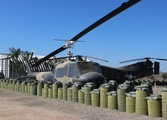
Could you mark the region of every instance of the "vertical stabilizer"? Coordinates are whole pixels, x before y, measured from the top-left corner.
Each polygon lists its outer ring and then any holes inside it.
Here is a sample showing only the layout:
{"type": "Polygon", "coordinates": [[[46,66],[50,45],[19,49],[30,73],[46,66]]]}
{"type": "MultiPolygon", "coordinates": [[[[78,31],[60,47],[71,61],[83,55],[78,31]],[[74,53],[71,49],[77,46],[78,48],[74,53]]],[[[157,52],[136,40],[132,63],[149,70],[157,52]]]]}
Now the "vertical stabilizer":
{"type": "Polygon", "coordinates": [[[158,62],[154,62],[154,74],[159,74],[160,69],[159,66],[160,63],[158,62]]]}

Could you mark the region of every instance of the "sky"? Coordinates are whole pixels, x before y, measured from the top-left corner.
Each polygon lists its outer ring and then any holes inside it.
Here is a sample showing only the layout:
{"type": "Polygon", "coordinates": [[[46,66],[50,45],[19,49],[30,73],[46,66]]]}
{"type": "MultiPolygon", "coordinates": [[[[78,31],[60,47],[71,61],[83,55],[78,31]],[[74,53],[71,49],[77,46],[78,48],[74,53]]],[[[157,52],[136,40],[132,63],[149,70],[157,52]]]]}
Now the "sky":
{"type": "MultiPolygon", "coordinates": [[[[90,25],[102,17],[115,9],[128,0],[66,0],[0,0],[0,53],[9,53],[9,48],[13,47],[17,49],[18,47],[22,50],[31,52],[33,50],[35,51],[34,55],[40,55],[45,56],[57,49],[63,46],[66,43],[63,41],[58,41],[52,40],[53,38],[58,39],[70,40],[76,35],[90,25]]],[[[76,42],[73,47],[73,54],[76,55],[90,56],[106,60],[109,62],[105,62],[91,59],[93,61],[95,61],[101,64],[117,68],[118,67],[124,66],[132,63],[133,62],[121,64],[119,62],[126,60],[148,57],[157,58],[163,58],[167,59],[167,12],[166,8],[167,0],[141,0],[141,1],[94,29],[79,39],[87,42],[76,42]]],[[[160,72],[167,72],[167,61],[160,61],[160,72]]],[[[66,50],[56,55],[58,57],[66,56],[67,52],[66,50]]],[[[152,60],[153,62],[156,60],[152,60]]]]}

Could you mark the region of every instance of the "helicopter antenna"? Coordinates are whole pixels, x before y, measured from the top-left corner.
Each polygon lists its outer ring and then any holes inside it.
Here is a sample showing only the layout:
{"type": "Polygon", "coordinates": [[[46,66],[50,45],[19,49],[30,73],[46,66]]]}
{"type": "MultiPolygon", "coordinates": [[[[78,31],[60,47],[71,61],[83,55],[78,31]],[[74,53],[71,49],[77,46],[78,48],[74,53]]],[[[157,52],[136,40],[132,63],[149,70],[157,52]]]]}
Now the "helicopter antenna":
{"type": "Polygon", "coordinates": [[[65,49],[66,47],[67,51],[67,57],[69,58],[73,56],[72,49],[73,51],[74,42],[87,42],[84,40],[72,41],[64,39],[53,39],[51,40],[61,41],[65,41],[66,43],[64,46],[65,49]]]}

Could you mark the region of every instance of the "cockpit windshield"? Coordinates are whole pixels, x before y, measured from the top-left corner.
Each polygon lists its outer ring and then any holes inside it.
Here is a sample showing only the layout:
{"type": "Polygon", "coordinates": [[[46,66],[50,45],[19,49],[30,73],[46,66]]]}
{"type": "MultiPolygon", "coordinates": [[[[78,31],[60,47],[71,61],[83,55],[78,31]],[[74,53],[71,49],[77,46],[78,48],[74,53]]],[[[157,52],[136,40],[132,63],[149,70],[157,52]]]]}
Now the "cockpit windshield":
{"type": "Polygon", "coordinates": [[[88,72],[94,72],[92,71],[96,72],[101,73],[101,71],[98,63],[88,62],[78,62],[77,65],[78,66],[80,75],[84,74],[88,72]]]}

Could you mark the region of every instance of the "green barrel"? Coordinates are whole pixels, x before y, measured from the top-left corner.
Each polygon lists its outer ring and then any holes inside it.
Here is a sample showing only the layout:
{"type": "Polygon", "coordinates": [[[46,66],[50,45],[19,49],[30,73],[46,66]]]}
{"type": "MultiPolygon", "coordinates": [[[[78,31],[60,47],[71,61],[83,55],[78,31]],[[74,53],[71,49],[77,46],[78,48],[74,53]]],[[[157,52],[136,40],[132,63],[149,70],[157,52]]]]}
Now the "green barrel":
{"type": "Polygon", "coordinates": [[[1,82],[1,87],[3,90],[4,86],[3,88],[4,84],[4,79],[2,79],[1,82]]]}
{"type": "Polygon", "coordinates": [[[1,79],[0,82],[0,88],[3,88],[3,79],[1,79]]]}
{"type": "Polygon", "coordinates": [[[19,92],[20,81],[17,81],[16,86],[16,91],[19,92]]]}
{"type": "Polygon", "coordinates": [[[32,93],[32,87],[30,82],[29,92],[30,96],[32,93]]]}
{"type": "Polygon", "coordinates": [[[90,92],[91,96],[91,100],[92,106],[99,107],[100,105],[100,91],[94,90],[90,92]]]}
{"type": "Polygon", "coordinates": [[[63,88],[58,88],[58,98],[59,100],[63,99],[63,88]]]}
{"type": "Polygon", "coordinates": [[[2,89],[7,89],[6,78],[4,81],[4,88],[2,89]]]}
{"type": "Polygon", "coordinates": [[[37,96],[42,96],[42,85],[43,85],[40,81],[37,86],[37,96]]]}
{"type": "Polygon", "coordinates": [[[117,94],[118,106],[118,110],[122,112],[126,112],[126,93],[130,91],[134,91],[134,83],[129,81],[125,81],[124,83],[119,85],[117,89],[117,94]]]}
{"type": "Polygon", "coordinates": [[[5,82],[6,84],[6,80],[4,79],[3,78],[2,84],[2,88],[5,89],[6,87],[5,82]]]}
{"type": "Polygon", "coordinates": [[[161,94],[162,92],[162,117],[163,119],[167,119],[167,88],[163,88],[165,89],[162,89],[161,94]]]}
{"type": "Polygon", "coordinates": [[[75,82],[72,86],[72,101],[74,102],[78,102],[78,90],[81,89],[82,85],[82,83],[80,82],[75,82]]]}
{"type": "Polygon", "coordinates": [[[162,106],[161,99],[162,99],[161,95],[152,95],[148,97],[146,97],[148,106],[148,116],[151,117],[162,117],[162,106]]]}
{"type": "Polygon", "coordinates": [[[24,81],[20,84],[22,84],[22,93],[25,93],[25,88],[26,82],[24,81]]]}
{"type": "Polygon", "coordinates": [[[9,85],[9,90],[12,90],[12,84],[13,80],[11,79],[10,78],[9,85]]]}
{"type": "Polygon", "coordinates": [[[1,87],[1,83],[2,79],[0,77],[0,89],[1,87]]]}
{"type": "Polygon", "coordinates": [[[15,87],[16,81],[14,78],[12,81],[12,91],[15,91],[15,87]]]}
{"type": "Polygon", "coordinates": [[[10,84],[9,83],[10,79],[7,79],[6,82],[6,87],[7,85],[6,89],[9,90],[10,90],[10,84]]]}
{"type": "Polygon", "coordinates": [[[69,89],[68,87],[67,94],[67,101],[72,101],[72,87],[70,87],[69,89]]]}
{"type": "Polygon", "coordinates": [[[26,83],[25,88],[25,94],[28,94],[28,87],[26,83]]]}
{"type": "Polygon", "coordinates": [[[29,81],[27,84],[28,94],[30,94],[30,89],[31,83],[29,81]]]}
{"type": "Polygon", "coordinates": [[[46,83],[44,84],[43,93],[42,94],[44,98],[48,98],[48,84],[46,83]]]}
{"type": "Polygon", "coordinates": [[[84,104],[84,89],[80,89],[79,91],[78,89],[78,101],[80,104],[84,104]]]}
{"type": "Polygon", "coordinates": [[[136,99],[136,92],[128,92],[130,93],[126,93],[126,112],[129,113],[135,113],[135,109],[136,99]]]}
{"type": "Polygon", "coordinates": [[[19,85],[19,92],[22,92],[22,81],[19,85]]]}
{"type": "Polygon", "coordinates": [[[1,83],[1,87],[3,90],[3,82],[4,80],[2,78],[1,83]]]}
{"type": "Polygon", "coordinates": [[[37,95],[37,83],[31,83],[31,95],[37,95]]]}
{"type": "Polygon", "coordinates": [[[107,93],[108,99],[108,109],[111,110],[118,109],[117,104],[117,91],[111,91],[107,93]]]}
{"type": "Polygon", "coordinates": [[[42,88],[42,98],[44,95],[44,88],[42,88]]]}
{"type": "Polygon", "coordinates": [[[52,98],[52,88],[48,88],[48,98],[52,98]]]}
{"type": "Polygon", "coordinates": [[[126,112],[126,96],[125,92],[126,94],[126,89],[117,89],[117,94],[118,106],[118,110],[121,112],[126,112]]]}
{"type": "Polygon", "coordinates": [[[0,81],[0,87],[1,89],[2,80],[1,78],[0,81]]]}
{"type": "Polygon", "coordinates": [[[89,82],[85,84],[84,87],[84,104],[89,105],[91,105],[91,96],[90,92],[94,89],[96,88],[96,84],[92,82],[89,82]]]}
{"type": "Polygon", "coordinates": [[[58,97],[58,88],[61,88],[62,87],[62,83],[58,81],[56,81],[56,82],[52,84],[53,95],[53,99],[57,99],[58,97]]]}
{"type": "Polygon", "coordinates": [[[0,88],[4,89],[5,79],[3,79],[2,82],[2,87],[0,88]]]}
{"type": "Polygon", "coordinates": [[[141,89],[136,89],[136,100],[135,113],[138,115],[148,115],[148,113],[147,100],[145,98],[149,96],[149,89],[147,88],[141,88],[143,89],[139,88],[141,89]]]}
{"type": "Polygon", "coordinates": [[[109,84],[102,84],[100,87],[100,107],[103,108],[108,108],[108,98],[107,94],[112,88],[113,87],[109,84]]]}
{"type": "Polygon", "coordinates": [[[70,86],[71,88],[72,83],[71,85],[71,82],[64,82],[63,85],[63,100],[67,100],[67,90],[70,86]]]}

